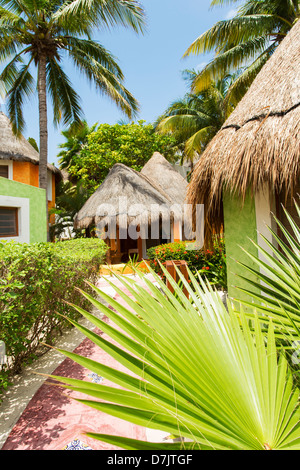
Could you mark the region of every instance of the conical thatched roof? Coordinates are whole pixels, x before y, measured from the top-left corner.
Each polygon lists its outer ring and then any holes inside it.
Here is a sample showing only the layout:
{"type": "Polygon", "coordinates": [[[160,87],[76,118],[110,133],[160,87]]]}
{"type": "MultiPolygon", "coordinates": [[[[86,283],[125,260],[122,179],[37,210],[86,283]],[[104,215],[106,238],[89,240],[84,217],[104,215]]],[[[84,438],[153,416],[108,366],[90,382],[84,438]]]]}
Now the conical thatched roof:
{"type": "Polygon", "coordinates": [[[207,211],[207,216],[212,223],[214,218],[218,218],[223,190],[227,188],[244,198],[247,188],[251,188],[254,193],[267,181],[275,191],[292,192],[300,175],[300,21],[298,21],[282,42],[257,76],[246,94],[202,155],[193,173],[192,179],[188,189],[188,201],[194,205],[204,203],[207,211]]]}
{"type": "MultiPolygon", "coordinates": [[[[27,161],[35,164],[39,164],[39,154],[26,139],[21,135],[19,139],[13,134],[12,127],[9,118],[2,112],[0,112],[0,160],[6,160],[27,161]]],[[[52,165],[48,163],[48,168],[53,172],[59,175],[60,171],[52,165]]]]}
{"type": "Polygon", "coordinates": [[[167,212],[172,203],[168,195],[165,193],[144,175],[122,164],[115,164],[106,178],[84,205],[75,218],[75,228],[87,228],[90,224],[107,223],[115,215],[116,221],[120,227],[125,228],[130,222],[138,220],[142,223],[148,222],[151,215],[151,220],[158,219],[160,215],[158,208],[167,212]],[[105,211],[106,206],[112,209],[111,213],[106,216],[105,211]],[[138,203],[142,209],[135,207],[138,203]]]}
{"type": "Polygon", "coordinates": [[[159,153],[155,152],[148,162],[145,165],[140,173],[146,176],[157,185],[161,187],[164,192],[167,193],[170,198],[174,203],[178,204],[182,204],[185,202],[187,189],[187,182],[179,172],[175,170],[173,166],[159,153]]]}

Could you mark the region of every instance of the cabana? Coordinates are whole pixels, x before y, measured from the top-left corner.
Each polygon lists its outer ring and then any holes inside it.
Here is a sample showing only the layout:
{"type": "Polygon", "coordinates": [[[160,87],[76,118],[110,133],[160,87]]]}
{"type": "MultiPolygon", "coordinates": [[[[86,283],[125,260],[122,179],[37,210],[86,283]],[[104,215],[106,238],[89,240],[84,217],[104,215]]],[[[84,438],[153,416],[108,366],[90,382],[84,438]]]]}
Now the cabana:
{"type": "Polygon", "coordinates": [[[87,229],[94,228],[94,234],[105,239],[110,247],[111,261],[115,263],[128,260],[129,256],[138,255],[139,259],[145,259],[147,255],[147,248],[174,240],[174,222],[178,214],[178,207],[164,188],[164,175],[161,174],[160,184],[146,176],[147,167],[145,172],[138,172],[122,164],[115,164],[106,178],[84,205],[75,218],[75,228],[87,229]]]}
{"type": "Polygon", "coordinates": [[[300,21],[298,21],[287,35],[257,76],[248,91],[203,153],[194,171],[188,190],[188,201],[195,208],[197,204],[205,204],[205,234],[207,244],[213,231],[218,232],[224,227],[227,261],[229,292],[230,297],[243,296],[241,292],[237,292],[234,286],[244,287],[244,281],[233,275],[246,273],[234,260],[238,260],[251,266],[251,260],[240,247],[257,256],[257,251],[249,239],[253,240],[268,250],[258,233],[264,234],[269,240],[274,241],[265,226],[273,226],[272,212],[286,225],[282,204],[299,223],[292,200],[300,191],[299,181],[300,175],[300,21]]]}

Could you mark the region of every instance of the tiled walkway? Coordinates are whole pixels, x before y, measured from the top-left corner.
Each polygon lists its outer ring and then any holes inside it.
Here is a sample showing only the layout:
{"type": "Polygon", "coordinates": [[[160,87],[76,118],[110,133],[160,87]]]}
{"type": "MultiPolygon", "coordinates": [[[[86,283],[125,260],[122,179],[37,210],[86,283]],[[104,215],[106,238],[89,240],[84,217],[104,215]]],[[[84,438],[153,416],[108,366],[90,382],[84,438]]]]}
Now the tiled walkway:
{"type": "MultiPolygon", "coordinates": [[[[50,450],[75,449],[110,450],[116,448],[96,440],[89,439],[83,433],[88,432],[96,432],[120,435],[132,438],[146,440],[156,440],[157,435],[162,439],[161,433],[150,432],[146,429],[129,423],[94,410],[71,399],[80,395],[74,392],[63,390],[62,388],[50,385],[47,379],[40,387],[29,402],[9,434],[1,450],[50,450]]],[[[62,355],[62,362],[53,370],[52,374],[87,380],[100,382],[104,385],[116,386],[103,377],[96,376],[67,358],[63,360],[62,355]]],[[[125,370],[107,354],[96,346],[88,339],[84,339],[73,351],[79,354],[120,370],[125,370]]],[[[120,297],[106,284],[105,277],[99,279],[99,286],[104,289],[114,298],[120,297]]],[[[107,339],[106,335],[102,333],[103,337],[107,339]]]]}

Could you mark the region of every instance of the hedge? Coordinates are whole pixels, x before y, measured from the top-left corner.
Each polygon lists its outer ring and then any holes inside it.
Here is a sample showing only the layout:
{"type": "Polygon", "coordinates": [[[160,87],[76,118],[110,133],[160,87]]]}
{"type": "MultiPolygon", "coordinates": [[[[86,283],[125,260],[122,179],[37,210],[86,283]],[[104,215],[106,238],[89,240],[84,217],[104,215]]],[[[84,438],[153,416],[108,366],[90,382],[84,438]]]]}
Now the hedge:
{"type": "Polygon", "coordinates": [[[163,274],[160,265],[169,260],[183,260],[187,262],[189,268],[194,275],[198,273],[202,276],[201,277],[206,279],[214,286],[218,289],[227,290],[226,254],[224,241],[222,238],[216,237],[211,249],[194,249],[192,242],[176,242],[153,247],[147,250],[148,259],[150,260],[150,265],[157,273],[163,277],[163,274]]]}
{"type": "Polygon", "coordinates": [[[77,320],[79,315],[66,301],[85,308],[90,305],[75,288],[87,288],[85,280],[95,281],[98,275],[101,264],[104,260],[107,249],[107,245],[102,240],[96,239],[79,239],[53,243],[20,244],[12,242],[0,243],[0,340],[5,343],[6,354],[9,359],[7,364],[0,366],[0,391],[7,387],[10,375],[21,371],[23,367],[43,352],[41,341],[51,345],[57,335],[62,333],[70,325],[60,314],[77,320]]]}

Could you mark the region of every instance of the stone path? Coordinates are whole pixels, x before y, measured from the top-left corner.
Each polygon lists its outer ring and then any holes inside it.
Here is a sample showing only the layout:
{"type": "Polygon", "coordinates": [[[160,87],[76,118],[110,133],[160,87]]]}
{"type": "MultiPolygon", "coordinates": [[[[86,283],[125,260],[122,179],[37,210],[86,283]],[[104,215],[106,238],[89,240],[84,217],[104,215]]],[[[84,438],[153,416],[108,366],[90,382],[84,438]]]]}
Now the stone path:
{"type": "MultiPolygon", "coordinates": [[[[14,385],[8,390],[0,407],[0,446],[1,450],[100,450],[111,450],[116,448],[107,444],[85,437],[84,432],[96,432],[119,435],[127,437],[155,442],[165,439],[166,433],[155,431],[140,427],[110,416],[81,404],[72,399],[81,395],[50,385],[49,380],[33,374],[36,372],[66,376],[91,381],[97,381],[105,385],[116,386],[108,381],[105,377],[99,377],[53,350],[30,368],[27,368],[21,376],[17,377],[14,385]]],[[[64,337],[57,346],[77,353],[112,367],[129,372],[102,350],[94,345],[91,341],[85,338],[76,330],[64,337]]],[[[114,290],[107,283],[104,275],[97,284],[112,297],[121,300],[114,290]]],[[[96,332],[109,340],[101,331],[96,332]]],[[[102,319],[109,321],[106,317],[102,319]]]]}

